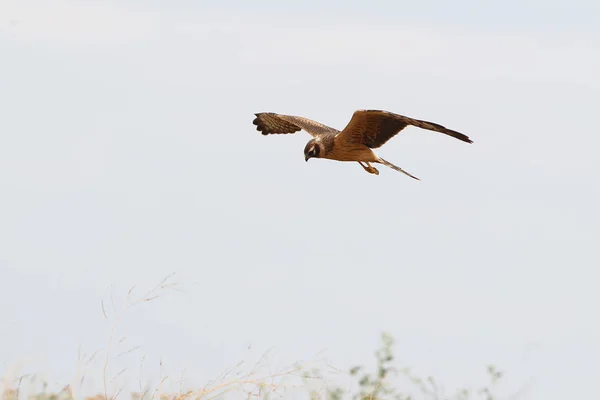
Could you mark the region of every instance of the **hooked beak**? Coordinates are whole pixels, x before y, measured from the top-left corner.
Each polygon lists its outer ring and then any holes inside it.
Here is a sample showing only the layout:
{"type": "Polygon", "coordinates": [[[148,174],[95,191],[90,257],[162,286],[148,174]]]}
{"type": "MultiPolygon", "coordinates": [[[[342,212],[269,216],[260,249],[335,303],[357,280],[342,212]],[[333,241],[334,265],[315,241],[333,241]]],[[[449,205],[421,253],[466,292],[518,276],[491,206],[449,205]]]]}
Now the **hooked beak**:
{"type": "Polygon", "coordinates": [[[307,155],[305,155],[305,161],[307,162],[311,157],[307,155]]]}

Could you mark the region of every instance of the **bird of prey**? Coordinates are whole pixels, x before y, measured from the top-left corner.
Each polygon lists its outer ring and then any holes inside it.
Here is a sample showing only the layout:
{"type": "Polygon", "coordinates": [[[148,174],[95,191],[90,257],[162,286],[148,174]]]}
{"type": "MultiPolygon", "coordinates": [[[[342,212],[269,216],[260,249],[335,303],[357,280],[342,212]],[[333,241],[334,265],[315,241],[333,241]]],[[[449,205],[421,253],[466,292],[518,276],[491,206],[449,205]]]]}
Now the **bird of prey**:
{"type": "Polygon", "coordinates": [[[263,135],[276,134],[291,134],[303,129],[313,137],[304,148],[305,162],[312,158],[321,158],[339,161],[348,161],[357,162],[369,173],[378,175],[379,171],[369,163],[379,163],[419,180],[420,179],[378,156],[372,149],[379,148],[389,140],[409,125],[442,133],[468,143],[473,143],[466,135],[446,128],[436,123],[415,119],[383,110],[356,110],[346,127],[341,131],[312,120],[300,116],[286,115],[269,112],[256,113],[253,123],[263,135]]]}

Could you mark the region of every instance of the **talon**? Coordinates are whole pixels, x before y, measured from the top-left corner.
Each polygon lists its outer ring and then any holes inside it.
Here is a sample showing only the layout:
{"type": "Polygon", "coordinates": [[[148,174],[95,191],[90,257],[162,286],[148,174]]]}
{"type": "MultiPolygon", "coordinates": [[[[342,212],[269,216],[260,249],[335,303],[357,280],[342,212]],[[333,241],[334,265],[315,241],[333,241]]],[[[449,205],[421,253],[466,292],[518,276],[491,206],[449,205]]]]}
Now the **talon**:
{"type": "Polygon", "coordinates": [[[379,171],[374,167],[372,166],[367,162],[365,163],[366,165],[363,164],[363,162],[359,161],[358,162],[365,170],[366,171],[372,174],[379,175],[379,171]]]}

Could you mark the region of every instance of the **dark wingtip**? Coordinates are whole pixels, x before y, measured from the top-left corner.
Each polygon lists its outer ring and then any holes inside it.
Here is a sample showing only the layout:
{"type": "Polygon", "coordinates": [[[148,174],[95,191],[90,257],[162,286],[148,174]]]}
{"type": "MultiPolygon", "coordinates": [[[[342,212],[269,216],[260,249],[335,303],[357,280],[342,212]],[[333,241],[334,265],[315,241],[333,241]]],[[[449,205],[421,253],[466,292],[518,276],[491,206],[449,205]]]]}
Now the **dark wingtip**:
{"type": "Polygon", "coordinates": [[[461,140],[467,143],[473,143],[473,141],[466,135],[462,133],[454,131],[451,131],[455,133],[457,139],[461,140]]]}
{"type": "Polygon", "coordinates": [[[466,135],[456,131],[451,130],[447,130],[447,134],[451,136],[455,137],[455,138],[467,143],[473,143],[473,141],[466,135]]]}
{"type": "Polygon", "coordinates": [[[259,119],[259,115],[260,113],[256,114],[254,114],[258,117],[253,120],[253,124],[256,125],[256,130],[260,132],[261,132],[262,135],[268,135],[268,133],[264,131],[264,126],[261,126],[259,119]]]}

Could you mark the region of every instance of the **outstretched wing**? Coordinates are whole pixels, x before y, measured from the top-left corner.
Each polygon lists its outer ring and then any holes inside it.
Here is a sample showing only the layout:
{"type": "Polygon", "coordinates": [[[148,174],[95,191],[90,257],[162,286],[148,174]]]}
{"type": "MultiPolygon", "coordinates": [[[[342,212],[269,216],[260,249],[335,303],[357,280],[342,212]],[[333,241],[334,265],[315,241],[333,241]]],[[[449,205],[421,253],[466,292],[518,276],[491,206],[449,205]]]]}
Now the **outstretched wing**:
{"type": "Polygon", "coordinates": [[[253,124],[257,126],[257,130],[261,132],[263,135],[276,134],[288,134],[303,130],[315,137],[326,134],[338,134],[340,131],[320,123],[303,117],[287,115],[284,115],[268,112],[254,114],[257,117],[253,120],[253,124]]]}
{"type": "Polygon", "coordinates": [[[415,119],[381,110],[356,110],[353,115],[347,126],[338,135],[339,139],[352,143],[361,143],[371,148],[377,148],[381,146],[409,125],[446,134],[465,142],[473,143],[466,135],[446,128],[438,124],[430,122],[415,119]]]}

